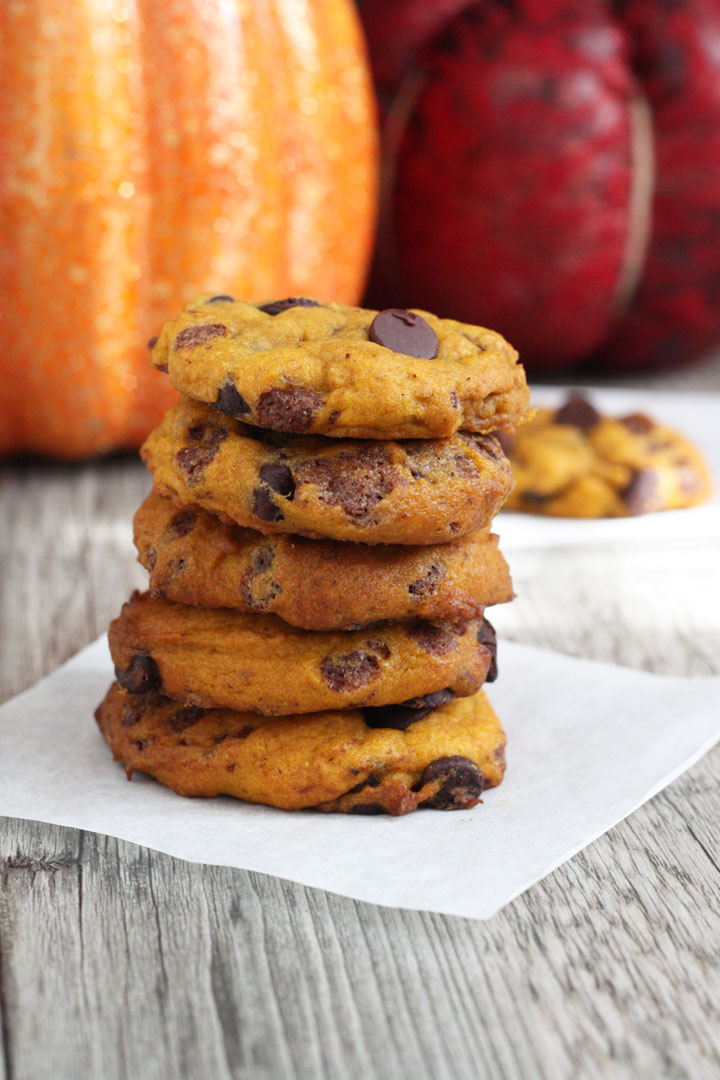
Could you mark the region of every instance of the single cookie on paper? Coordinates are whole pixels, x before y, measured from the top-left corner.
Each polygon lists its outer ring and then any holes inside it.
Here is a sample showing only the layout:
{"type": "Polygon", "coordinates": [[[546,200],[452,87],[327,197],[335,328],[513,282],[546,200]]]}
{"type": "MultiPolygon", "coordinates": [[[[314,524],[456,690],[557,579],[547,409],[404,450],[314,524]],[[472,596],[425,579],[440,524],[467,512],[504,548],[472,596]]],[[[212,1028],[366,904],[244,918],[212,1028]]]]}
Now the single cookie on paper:
{"type": "Polygon", "coordinates": [[[405,814],[421,807],[446,810],[467,809],[479,803],[483,791],[500,783],[505,770],[505,738],[499,721],[483,693],[435,706],[415,709],[416,717],[379,716],[357,710],[265,718],[255,713],[187,706],[150,691],[133,696],[114,682],[96,713],[97,722],[116,759],[124,764],[129,777],[135,771],[145,772],[183,796],[228,796],[285,809],[311,808],[359,814],[405,814]]]}
{"type": "Polygon", "coordinates": [[[418,311],[391,308],[381,312],[299,298],[263,303],[239,302],[227,296],[206,294],[192,301],[178,317],[166,324],[152,346],[152,361],[182,393],[255,426],[285,432],[368,439],[438,438],[463,430],[483,433],[498,429],[511,430],[527,408],[528,394],[524,371],[515,350],[496,332],[418,311]]]}

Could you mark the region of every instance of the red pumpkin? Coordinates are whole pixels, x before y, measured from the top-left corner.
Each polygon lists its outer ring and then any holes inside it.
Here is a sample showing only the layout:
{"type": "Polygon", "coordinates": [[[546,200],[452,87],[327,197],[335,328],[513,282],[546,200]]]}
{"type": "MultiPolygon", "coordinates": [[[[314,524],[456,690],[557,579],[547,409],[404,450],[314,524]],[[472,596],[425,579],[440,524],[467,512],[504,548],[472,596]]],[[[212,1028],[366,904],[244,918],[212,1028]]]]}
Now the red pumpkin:
{"type": "Polygon", "coordinates": [[[432,0],[364,0],[362,8],[384,114],[384,199],[372,300],[379,304],[408,302],[499,329],[518,347],[531,372],[567,369],[589,360],[609,368],[683,363],[720,340],[720,174],[720,49],[720,0],[627,0],[614,6],[601,0],[432,0]]]}
{"type": "Polygon", "coordinates": [[[356,302],[363,286],[374,217],[375,145],[373,105],[359,26],[350,0],[307,0],[296,13],[277,0],[248,5],[238,0],[89,0],[32,1],[3,7],[0,52],[0,324],[3,347],[0,384],[0,453],[31,451],[70,458],[139,444],[173,398],[167,380],[150,368],[145,342],[195,293],[208,288],[254,299],[303,294],[330,300],[356,302]]]}

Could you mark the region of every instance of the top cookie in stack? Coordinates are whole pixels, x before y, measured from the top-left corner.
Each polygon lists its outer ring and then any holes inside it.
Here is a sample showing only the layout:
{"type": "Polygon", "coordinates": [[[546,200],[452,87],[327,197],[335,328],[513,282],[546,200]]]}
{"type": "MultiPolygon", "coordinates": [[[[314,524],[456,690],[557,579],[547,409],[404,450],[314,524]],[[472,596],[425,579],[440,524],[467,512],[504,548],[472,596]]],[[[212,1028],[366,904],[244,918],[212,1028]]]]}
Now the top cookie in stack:
{"type": "Polygon", "coordinates": [[[134,596],[111,627],[110,642],[118,680],[96,714],[104,735],[129,770],[144,770],[184,794],[227,794],[289,808],[405,813],[419,805],[456,809],[476,804],[483,788],[499,783],[504,769],[504,734],[480,688],[496,671],[494,634],[483,613],[486,606],[513,598],[509,573],[488,526],[512,488],[511,472],[493,429],[511,430],[527,406],[527,387],[515,352],[499,335],[423,313],[394,309],[378,313],[297,298],[257,305],[211,295],[194,302],[153,341],[152,362],[165,371],[182,394],[141,452],[153,475],[154,491],[136,515],[136,545],[153,593],[134,596]]]}
{"type": "Polygon", "coordinates": [[[193,302],[174,320],[166,324],[152,348],[152,365],[167,373],[179,392],[254,426],[282,432],[366,439],[428,439],[451,436],[458,431],[486,433],[498,429],[511,430],[528,405],[528,388],[516,351],[496,332],[423,313],[395,308],[380,312],[295,298],[261,304],[238,302],[225,295],[208,295],[193,302]]]}

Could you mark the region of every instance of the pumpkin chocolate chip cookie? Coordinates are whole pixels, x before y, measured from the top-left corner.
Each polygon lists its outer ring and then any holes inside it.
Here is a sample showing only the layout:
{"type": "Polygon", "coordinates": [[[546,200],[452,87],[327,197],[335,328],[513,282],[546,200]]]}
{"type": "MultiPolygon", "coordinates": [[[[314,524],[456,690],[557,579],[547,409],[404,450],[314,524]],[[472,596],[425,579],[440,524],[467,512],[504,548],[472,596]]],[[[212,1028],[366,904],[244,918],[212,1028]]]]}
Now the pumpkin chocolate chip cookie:
{"type": "Polygon", "coordinates": [[[192,301],[178,317],[165,325],[151,350],[154,367],[168,372],[172,384],[186,395],[255,426],[293,433],[318,434],[339,438],[394,439],[447,437],[459,430],[485,433],[497,429],[511,430],[527,407],[528,395],[524,371],[513,348],[496,332],[421,312],[395,308],[380,312],[299,298],[257,304],[207,294],[192,301]]]}
{"type": "Polygon", "coordinates": [[[382,621],[400,621],[415,618],[454,622],[480,617],[485,607],[511,600],[513,595],[509,571],[495,536],[484,530],[452,544],[414,548],[400,545],[368,545],[312,540],[284,535],[270,537],[226,523],[198,508],[180,508],[153,490],[136,513],[134,523],[135,542],[141,564],[149,571],[151,591],[176,602],[209,608],[222,607],[275,614],[292,625],[312,630],[350,629],[382,621]]]}
{"type": "Polygon", "coordinates": [[[221,709],[206,710],[178,703],[151,691],[132,696],[115,682],[96,712],[96,720],[116,759],[124,763],[128,775],[140,770],[184,796],[229,796],[286,809],[314,808],[325,811],[404,814],[421,807],[440,809],[468,809],[478,802],[484,789],[499,785],[505,769],[505,737],[497,718],[483,693],[417,711],[419,717],[406,727],[378,726],[360,710],[274,717],[221,709]]]}
{"type": "Polygon", "coordinates": [[[251,428],[209,406],[182,396],[144,443],[141,455],[153,474],[155,488],[181,506],[199,506],[237,524],[266,534],[287,533],[372,544],[387,543],[422,545],[445,543],[487,526],[508,495],[513,482],[510,468],[496,438],[490,435],[460,434],[446,439],[397,442],[334,440],[308,436],[269,435],[251,428]]]}
{"type": "Polygon", "coordinates": [[[506,504],[506,509],[546,515],[585,518],[618,517],[693,506],[705,501],[713,490],[708,468],[697,448],[681,435],[638,412],[618,419],[600,415],[586,398],[575,394],[558,410],[538,409],[530,420],[519,427],[514,437],[504,440],[517,484],[506,504]]]}
{"type": "Polygon", "coordinates": [[[496,675],[494,633],[488,622],[473,620],[460,625],[422,621],[388,624],[363,630],[326,633],[296,629],[275,616],[187,606],[136,592],[110,626],[109,643],[118,682],[131,693],[157,690],[174,699],[206,708],[221,707],[278,715],[367,706],[384,706],[445,690],[462,697],[475,693],[487,678],[496,675]]]}

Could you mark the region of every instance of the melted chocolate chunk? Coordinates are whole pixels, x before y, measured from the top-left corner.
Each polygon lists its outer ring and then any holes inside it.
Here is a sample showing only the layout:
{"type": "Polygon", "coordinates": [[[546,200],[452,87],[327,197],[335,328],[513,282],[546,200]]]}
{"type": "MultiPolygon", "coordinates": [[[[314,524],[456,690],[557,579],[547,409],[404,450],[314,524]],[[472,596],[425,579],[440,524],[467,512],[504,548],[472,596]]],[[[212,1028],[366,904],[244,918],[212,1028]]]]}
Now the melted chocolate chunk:
{"type": "Polygon", "coordinates": [[[158,336],[153,336],[148,340],[147,345],[148,349],[152,350],[157,343],[158,339],[158,336]]]}
{"type": "Polygon", "coordinates": [[[275,522],[285,519],[281,509],[275,505],[271,493],[267,487],[262,486],[254,489],[253,496],[253,513],[261,520],[268,522],[275,522]]]}
{"type": "Polygon", "coordinates": [[[477,632],[477,640],[480,645],[486,647],[489,651],[491,655],[491,659],[485,681],[490,683],[496,680],[498,674],[497,655],[497,642],[495,629],[487,619],[484,619],[480,627],[477,632]]]}
{"type": "Polygon", "coordinates": [[[268,390],[261,394],[258,400],[255,412],[257,421],[260,426],[284,432],[299,433],[306,431],[311,424],[314,413],[322,406],[322,397],[314,391],[298,386],[289,386],[268,390]]]}
{"type": "Polygon", "coordinates": [[[328,505],[339,505],[354,522],[360,522],[368,517],[377,504],[393,490],[398,478],[397,470],[390,463],[388,450],[380,446],[368,446],[349,453],[341,451],[331,457],[315,459],[303,462],[295,468],[295,479],[297,484],[306,483],[312,484],[317,488],[319,500],[328,505]]]}
{"type": "Polygon", "coordinates": [[[420,598],[424,598],[431,595],[437,591],[438,585],[445,575],[445,568],[437,564],[433,564],[423,576],[410,584],[407,589],[411,595],[420,598]]]}
{"type": "Polygon", "coordinates": [[[138,653],[133,658],[128,669],[123,670],[115,666],[115,673],[118,683],[127,691],[132,694],[139,694],[158,689],[161,684],[159,671],[155,662],[147,653],[138,653]]]}
{"type": "Polygon", "coordinates": [[[269,462],[262,465],[259,471],[260,478],[275,492],[292,500],[295,490],[295,485],[291,471],[288,466],[280,462],[269,462]]]}
{"type": "Polygon", "coordinates": [[[601,416],[584,396],[573,392],[568,398],[564,405],[556,411],[554,419],[556,423],[575,426],[586,432],[599,422],[601,416]]]}
{"type": "Polygon", "coordinates": [[[629,430],[635,434],[646,434],[653,430],[655,426],[654,422],[647,416],[641,413],[634,413],[620,418],[620,422],[629,430]]]}
{"type": "Polygon", "coordinates": [[[202,717],[204,710],[197,706],[186,706],[170,716],[168,723],[170,730],[174,733],[179,733],[198,722],[202,717]]]}
{"type": "MultiPolygon", "coordinates": [[[[205,441],[196,446],[186,447],[178,452],[175,459],[178,466],[186,473],[188,485],[192,485],[201,481],[205,468],[214,458],[222,442],[227,438],[228,432],[221,428],[215,428],[205,441]]],[[[200,429],[203,433],[199,438],[203,438],[204,430],[200,429]]]]}
{"type": "Polygon", "coordinates": [[[397,704],[393,704],[377,707],[367,707],[363,709],[364,722],[371,728],[391,728],[399,730],[404,730],[410,725],[426,716],[440,706],[453,699],[455,695],[451,690],[445,689],[397,704]]]}
{"type": "Polygon", "coordinates": [[[439,343],[436,333],[428,323],[419,315],[406,309],[390,308],[380,312],[374,318],[369,330],[370,340],[394,352],[421,359],[431,359],[437,356],[439,343]]]}
{"type": "Polygon", "coordinates": [[[235,302],[235,298],[229,295],[225,294],[218,294],[208,299],[205,303],[231,302],[235,302]]]}
{"type": "Polygon", "coordinates": [[[436,625],[423,620],[407,624],[407,635],[417,641],[422,649],[431,654],[437,656],[446,654],[457,647],[457,633],[447,625],[436,625]]]}
{"type": "Polygon", "coordinates": [[[529,489],[528,491],[524,492],[520,496],[523,502],[531,506],[541,506],[548,502],[553,497],[552,495],[540,493],[529,489]]]}
{"type": "Polygon", "coordinates": [[[256,579],[265,573],[272,565],[275,554],[273,548],[268,546],[263,548],[255,554],[252,563],[243,577],[241,584],[241,595],[244,604],[251,609],[260,611],[267,610],[271,603],[282,591],[280,584],[274,581],[257,583],[256,579]]]}
{"type": "Polygon", "coordinates": [[[378,804],[355,804],[351,809],[349,813],[363,815],[376,815],[384,813],[382,806],[378,804]]]}
{"type": "Polygon", "coordinates": [[[170,528],[176,537],[180,538],[185,536],[191,532],[194,527],[197,517],[196,513],[190,508],[179,511],[173,518],[170,524],[170,528]]]}
{"type": "Polygon", "coordinates": [[[260,310],[272,316],[277,315],[286,310],[296,307],[312,307],[321,306],[318,301],[302,297],[294,297],[273,301],[259,307],[260,310]]]}
{"type": "Polygon", "coordinates": [[[437,759],[429,764],[424,771],[420,783],[420,787],[435,780],[440,780],[441,784],[436,794],[421,805],[430,808],[444,810],[469,809],[477,804],[485,786],[485,778],[477,765],[467,758],[460,756],[452,756],[437,759]]]}
{"type": "Polygon", "coordinates": [[[379,663],[376,657],[366,652],[358,650],[354,650],[346,654],[327,658],[320,665],[321,672],[327,684],[332,691],[339,693],[344,693],[366,685],[379,675],[379,663]]]}
{"type": "Polygon", "coordinates": [[[175,340],[175,349],[177,349],[199,345],[217,336],[223,336],[227,334],[227,328],[222,324],[200,324],[189,326],[182,330],[177,336],[175,340]]]}
{"type": "Polygon", "coordinates": [[[218,390],[217,398],[213,405],[220,411],[236,418],[248,414],[251,410],[248,404],[232,383],[228,381],[223,384],[218,390]]]}
{"type": "Polygon", "coordinates": [[[630,514],[637,515],[650,512],[657,508],[657,499],[659,483],[658,475],[654,469],[642,469],[637,472],[628,486],[623,493],[623,498],[630,514]]]}

